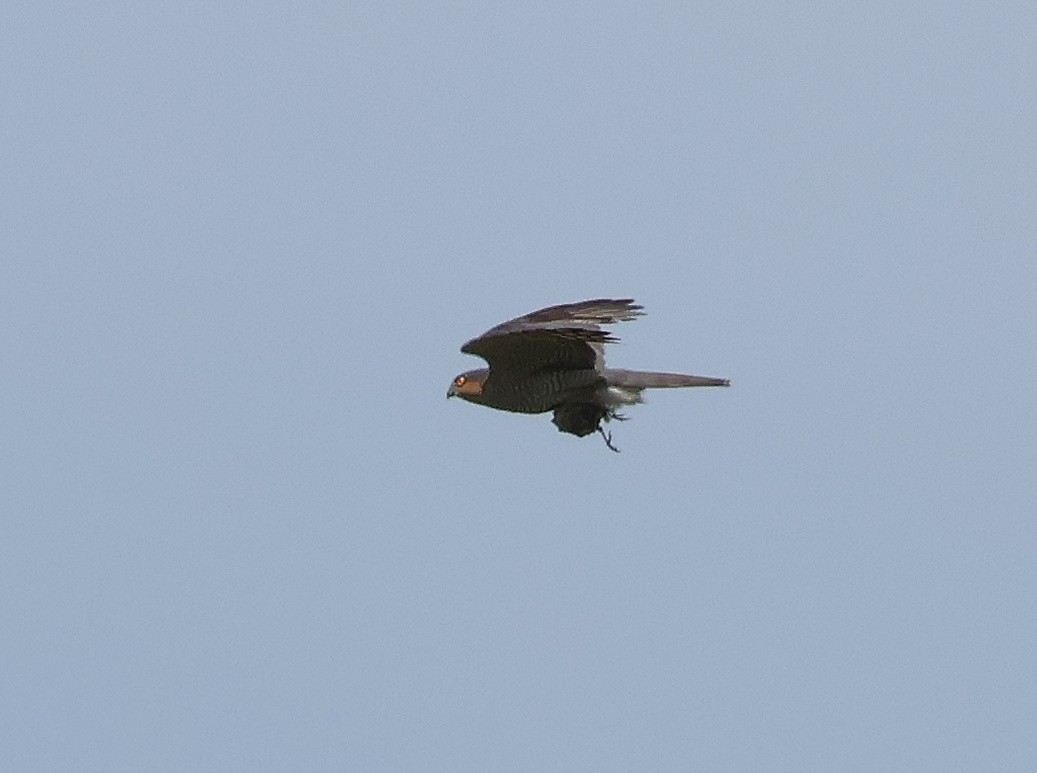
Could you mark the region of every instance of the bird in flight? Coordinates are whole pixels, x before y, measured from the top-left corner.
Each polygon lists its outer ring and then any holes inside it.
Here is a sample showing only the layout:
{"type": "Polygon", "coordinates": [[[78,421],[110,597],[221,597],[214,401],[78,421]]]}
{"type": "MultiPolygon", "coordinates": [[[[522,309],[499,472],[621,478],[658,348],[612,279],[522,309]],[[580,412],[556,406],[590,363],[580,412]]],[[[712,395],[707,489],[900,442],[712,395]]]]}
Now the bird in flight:
{"type": "Polygon", "coordinates": [[[460,373],[453,381],[446,395],[500,410],[533,414],[553,411],[553,422],[560,431],[582,437],[598,431],[611,451],[618,451],[601,422],[626,419],[616,409],[641,402],[644,389],[730,385],[728,379],[608,368],[604,364],[604,344],[619,341],[602,326],[638,318],[644,308],[630,299],[598,299],[544,308],[500,324],[464,344],[460,351],[482,357],[490,367],[460,373]]]}

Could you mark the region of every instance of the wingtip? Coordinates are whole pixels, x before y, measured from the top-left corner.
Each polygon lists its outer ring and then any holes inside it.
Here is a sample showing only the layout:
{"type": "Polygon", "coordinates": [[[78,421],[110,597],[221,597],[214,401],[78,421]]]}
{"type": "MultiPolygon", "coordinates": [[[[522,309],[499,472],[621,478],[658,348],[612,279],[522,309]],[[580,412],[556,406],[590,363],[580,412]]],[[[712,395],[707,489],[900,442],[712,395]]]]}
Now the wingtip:
{"type": "Polygon", "coordinates": [[[636,302],[633,298],[622,298],[620,299],[599,299],[588,303],[612,305],[619,308],[614,317],[619,321],[630,321],[644,314],[644,307],[636,302]]]}

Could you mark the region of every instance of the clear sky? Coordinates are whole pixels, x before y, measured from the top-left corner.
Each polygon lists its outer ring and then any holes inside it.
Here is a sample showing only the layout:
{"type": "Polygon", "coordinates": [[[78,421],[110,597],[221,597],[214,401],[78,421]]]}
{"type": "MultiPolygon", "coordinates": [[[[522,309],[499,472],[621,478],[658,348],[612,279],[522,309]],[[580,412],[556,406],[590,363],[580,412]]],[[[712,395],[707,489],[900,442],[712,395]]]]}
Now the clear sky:
{"type": "Polygon", "coordinates": [[[13,1],[0,23],[0,669],[0,753],[11,770],[874,771],[1037,770],[1037,8],[1033,2],[865,3],[66,3],[13,1]],[[610,364],[731,377],[732,389],[654,393],[613,431],[622,453],[557,432],[546,416],[511,415],[443,398],[453,375],[480,364],[457,347],[495,323],[545,305],[603,296],[637,298],[648,316],[620,327],[610,364]]]}

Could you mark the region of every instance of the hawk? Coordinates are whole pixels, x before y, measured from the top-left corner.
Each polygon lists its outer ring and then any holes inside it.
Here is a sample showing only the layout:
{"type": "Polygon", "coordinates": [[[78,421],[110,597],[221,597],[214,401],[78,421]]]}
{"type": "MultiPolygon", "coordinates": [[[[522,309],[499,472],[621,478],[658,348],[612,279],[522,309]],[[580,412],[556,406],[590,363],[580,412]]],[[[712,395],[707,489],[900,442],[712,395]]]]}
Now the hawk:
{"type": "Polygon", "coordinates": [[[490,367],[462,372],[453,381],[446,395],[500,410],[533,414],[553,411],[553,422],[560,431],[582,437],[598,431],[611,451],[618,451],[601,422],[625,419],[616,408],[641,402],[644,389],[730,385],[728,379],[608,368],[604,364],[604,344],[619,341],[602,326],[638,318],[644,308],[630,299],[598,299],[544,308],[497,325],[461,347],[462,352],[482,357],[490,367]]]}

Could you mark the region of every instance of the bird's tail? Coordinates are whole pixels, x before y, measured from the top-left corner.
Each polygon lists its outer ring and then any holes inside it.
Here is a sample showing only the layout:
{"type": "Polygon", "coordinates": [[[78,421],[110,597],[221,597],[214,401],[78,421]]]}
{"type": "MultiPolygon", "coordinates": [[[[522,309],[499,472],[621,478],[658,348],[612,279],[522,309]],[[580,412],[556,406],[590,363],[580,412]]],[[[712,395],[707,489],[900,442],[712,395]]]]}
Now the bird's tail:
{"type": "Polygon", "coordinates": [[[648,388],[663,388],[729,386],[730,382],[728,379],[679,374],[637,371],[618,369],[606,369],[606,379],[609,386],[638,391],[648,388]]]}

